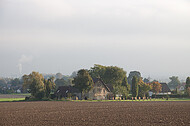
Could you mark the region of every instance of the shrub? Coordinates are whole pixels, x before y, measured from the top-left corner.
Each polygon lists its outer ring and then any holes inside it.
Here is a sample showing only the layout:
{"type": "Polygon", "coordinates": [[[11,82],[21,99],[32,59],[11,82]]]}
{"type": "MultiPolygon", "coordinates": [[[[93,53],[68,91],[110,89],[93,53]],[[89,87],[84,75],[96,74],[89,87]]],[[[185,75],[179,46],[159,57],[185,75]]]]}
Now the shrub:
{"type": "MultiPolygon", "coordinates": [[[[174,94],[168,94],[168,97],[171,98],[179,98],[188,97],[186,95],[174,94]]],[[[167,98],[167,94],[163,95],[155,95],[157,96],[153,95],[152,94],[152,98],[160,98],[164,97],[167,98]]]]}
{"type": "Polygon", "coordinates": [[[25,97],[25,101],[28,101],[30,98],[31,97],[25,97]]]}
{"type": "Polygon", "coordinates": [[[43,97],[44,99],[45,92],[41,91],[42,92],[39,92],[35,94],[35,98],[39,99],[40,101],[43,97]]]}
{"type": "Polygon", "coordinates": [[[186,90],[188,97],[190,97],[190,88],[189,86],[186,90]]]}
{"type": "Polygon", "coordinates": [[[168,95],[166,95],[166,100],[168,100],[170,96],[168,95]]]}

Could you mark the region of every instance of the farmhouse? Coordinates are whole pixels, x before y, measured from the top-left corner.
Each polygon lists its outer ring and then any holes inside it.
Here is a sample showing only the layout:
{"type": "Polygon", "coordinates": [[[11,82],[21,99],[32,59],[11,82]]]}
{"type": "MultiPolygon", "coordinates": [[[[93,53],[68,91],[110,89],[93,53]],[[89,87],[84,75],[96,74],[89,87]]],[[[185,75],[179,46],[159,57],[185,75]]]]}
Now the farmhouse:
{"type": "Polygon", "coordinates": [[[177,92],[181,92],[185,90],[185,87],[186,83],[183,83],[177,86],[177,92]]]}
{"type": "Polygon", "coordinates": [[[166,83],[160,83],[162,86],[161,93],[160,91],[158,95],[169,94],[171,94],[171,90],[170,89],[166,83]]]}
{"type": "MultiPolygon", "coordinates": [[[[93,87],[89,92],[85,93],[84,92],[82,97],[85,98],[95,100],[99,100],[110,99],[112,96],[112,94],[110,90],[106,84],[99,78],[93,78],[93,83],[94,81],[93,87]]],[[[61,86],[56,90],[55,95],[56,96],[59,98],[63,98],[70,97],[75,98],[73,97],[78,97],[78,99],[81,99],[81,92],[80,94],[79,90],[72,86],[61,86]]]]}
{"type": "Polygon", "coordinates": [[[94,79],[93,77],[93,80],[94,84],[92,89],[87,93],[84,94],[84,96],[90,99],[97,100],[101,100],[110,99],[112,93],[111,92],[107,85],[101,80],[103,79],[97,78],[94,79]]]}
{"type": "MultiPolygon", "coordinates": [[[[162,88],[161,91],[156,95],[164,95],[171,94],[171,91],[166,83],[160,83],[162,88]]],[[[152,91],[151,91],[148,92],[150,97],[151,96],[154,94],[152,91]]]]}
{"type": "Polygon", "coordinates": [[[81,97],[80,94],[79,90],[75,88],[72,86],[59,86],[55,93],[54,92],[55,95],[58,99],[65,98],[73,96],[76,96],[81,97]]]}

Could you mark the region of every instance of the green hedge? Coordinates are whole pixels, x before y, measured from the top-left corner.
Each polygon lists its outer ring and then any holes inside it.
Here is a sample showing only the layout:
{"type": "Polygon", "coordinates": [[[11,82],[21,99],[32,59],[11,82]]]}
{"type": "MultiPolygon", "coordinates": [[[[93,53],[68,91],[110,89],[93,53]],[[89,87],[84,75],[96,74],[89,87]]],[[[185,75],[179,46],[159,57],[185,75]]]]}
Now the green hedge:
{"type": "Polygon", "coordinates": [[[157,96],[153,95],[152,94],[152,98],[164,98],[162,97],[166,98],[168,97],[171,98],[186,98],[187,96],[186,95],[174,94],[170,94],[168,95],[155,95],[157,96]]]}

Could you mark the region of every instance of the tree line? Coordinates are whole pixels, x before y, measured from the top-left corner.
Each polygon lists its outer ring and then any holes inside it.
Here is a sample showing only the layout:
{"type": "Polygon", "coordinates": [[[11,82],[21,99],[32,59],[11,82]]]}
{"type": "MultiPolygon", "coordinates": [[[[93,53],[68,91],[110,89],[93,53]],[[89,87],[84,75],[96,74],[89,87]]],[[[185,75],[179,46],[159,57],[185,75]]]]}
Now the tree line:
{"type": "Polygon", "coordinates": [[[147,95],[148,91],[151,90],[155,93],[159,93],[157,92],[161,91],[161,85],[159,82],[155,81],[154,81],[150,83],[145,83],[142,79],[140,72],[134,71],[130,73],[128,79],[129,79],[127,82],[127,76],[126,71],[123,70],[123,69],[116,66],[104,66],[96,64],[95,63],[94,67],[91,67],[90,70],[85,70],[83,69],[79,70],[76,77],[74,77],[73,84],[74,84],[76,88],[78,88],[81,93],[90,91],[92,89],[93,81],[92,83],[92,78],[100,78],[108,85],[112,84],[113,89],[112,93],[114,94],[114,98],[118,95],[122,96],[122,98],[126,99],[128,96],[130,92],[134,98],[138,96],[141,97],[145,97],[145,95],[147,95]]]}
{"type": "Polygon", "coordinates": [[[49,79],[44,79],[43,75],[38,73],[39,72],[32,72],[32,73],[28,75],[24,75],[23,78],[23,88],[28,89],[28,92],[31,93],[32,98],[40,99],[45,98],[50,98],[50,94],[55,88],[54,77],[50,77],[49,79]]]}
{"type": "MultiPolygon", "coordinates": [[[[112,94],[113,92],[114,96],[119,95],[123,97],[123,98],[127,98],[131,93],[133,97],[141,97],[148,96],[148,91],[150,90],[155,93],[155,94],[160,92],[161,90],[161,85],[158,81],[154,80],[155,81],[150,81],[150,79],[144,78],[144,80],[141,76],[141,73],[137,71],[132,71],[130,72],[128,78],[127,76],[127,72],[122,68],[115,66],[105,66],[97,64],[95,64],[95,65],[88,70],[89,69],[82,69],[77,72],[73,72],[71,76],[65,76],[60,73],[56,73],[58,74],[52,76],[50,75],[44,75],[40,74],[37,72],[32,72],[32,73],[28,75],[24,75],[21,79],[16,78],[11,81],[12,85],[21,85],[25,88],[23,89],[28,89],[28,90],[34,98],[41,98],[46,97],[46,98],[50,97],[50,93],[54,91],[57,87],[66,85],[70,85],[74,86],[80,90],[82,92],[86,92],[92,89],[93,83],[93,79],[91,78],[101,78],[107,85],[111,85],[113,88],[112,94]]],[[[175,88],[177,84],[179,85],[178,77],[173,76],[169,78],[172,80],[168,83],[169,87],[173,87],[175,88]]],[[[185,94],[190,95],[190,79],[189,76],[186,80],[185,94]]],[[[5,82],[0,79],[0,81],[5,82]]]]}

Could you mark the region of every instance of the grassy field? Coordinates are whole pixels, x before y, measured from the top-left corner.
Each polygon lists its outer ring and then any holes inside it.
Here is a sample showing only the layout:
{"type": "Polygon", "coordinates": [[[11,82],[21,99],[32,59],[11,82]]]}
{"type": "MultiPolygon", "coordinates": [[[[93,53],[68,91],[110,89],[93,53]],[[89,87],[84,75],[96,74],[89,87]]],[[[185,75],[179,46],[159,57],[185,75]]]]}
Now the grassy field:
{"type": "MultiPolygon", "coordinates": [[[[69,99],[59,100],[62,101],[67,101],[82,102],[118,102],[116,101],[125,102],[129,102],[127,101],[134,102],[139,102],[154,101],[152,102],[157,101],[190,101],[190,98],[171,98],[167,100],[165,99],[158,99],[144,100],[67,100],[69,99]]],[[[25,100],[24,96],[23,98],[0,98],[0,102],[5,102],[8,101],[6,102],[19,101],[24,101],[25,100]]]]}
{"type": "Polygon", "coordinates": [[[153,99],[150,101],[190,101],[190,98],[169,98],[168,100],[164,99],[153,99]]]}
{"type": "Polygon", "coordinates": [[[26,93],[24,94],[0,94],[0,102],[5,102],[5,101],[9,102],[16,101],[23,101],[24,100],[26,96],[30,96],[32,94],[26,93]]]}
{"type": "Polygon", "coordinates": [[[141,100],[143,99],[139,100],[71,100],[74,101],[80,101],[78,102],[82,101],[80,102],[84,101],[95,102],[105,102],[114,101],[112,102],[117,101],[124,101],[122,102],[129,101],[139,102],[146,101],[190,101],[190,98],[169,98],[168,100],[164,99],[153,99],[149,100],[151,99],[147,100],[141,100]]]}
{"type": "Polygon", "coordinates": [[[26,96],[30,96],[32,94],[30,93],[15,93],[11,94],[6,94],[9,95],[18,95],[21,96],[19,95],[26,96]]]}
{"type": "Polygon", "coordinates": [[[22,101],[26,99],[24,98],[0,98],[0,102],[9,102],[18,101],[22,101]]]}
{"type": "MultiPolygon", "coordinates": [[[[125,102],[130,101],[137,102],[148,101],[190,101],[190,98],[170,98],[167,100],[166,99],[166,98],[164,99],[157,99],[141,100],[143,99],[139,100],[72,100],[64,99],[59,101],[70,101],[81,102],[85,101],[83,102],[107,102],[112,101],[112,102],[116,101],[114,102],[118,101],[125,102]]],[[[25,93],[27,94],[0,94],[0,102],[4,102],[8,101],[6,102],[17,101],[22,101],[24,100],[26,96],[30,96],[32,94],[28,93],[25,93]]]]}

